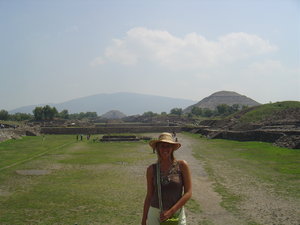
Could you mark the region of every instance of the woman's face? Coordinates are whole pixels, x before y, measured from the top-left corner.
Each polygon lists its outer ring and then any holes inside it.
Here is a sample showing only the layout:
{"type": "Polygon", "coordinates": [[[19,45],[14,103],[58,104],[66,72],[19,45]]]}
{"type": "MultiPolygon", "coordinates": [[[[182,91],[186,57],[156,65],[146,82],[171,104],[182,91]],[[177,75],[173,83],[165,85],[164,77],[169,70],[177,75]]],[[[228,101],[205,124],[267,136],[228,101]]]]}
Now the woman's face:
{"type": "Polygon", "coordinates": [[[157,144],[157,148],[161,158],[164,159],[169,159],[174,149],[172,144],[162,142],[157,144]]]}

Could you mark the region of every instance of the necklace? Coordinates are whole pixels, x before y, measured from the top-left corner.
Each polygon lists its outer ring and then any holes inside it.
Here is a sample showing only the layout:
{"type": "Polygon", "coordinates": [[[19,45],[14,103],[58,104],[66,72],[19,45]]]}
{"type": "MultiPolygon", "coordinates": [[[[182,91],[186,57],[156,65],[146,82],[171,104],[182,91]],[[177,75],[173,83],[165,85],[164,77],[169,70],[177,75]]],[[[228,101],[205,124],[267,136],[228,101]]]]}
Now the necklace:
{"type": "Polygon", "coordinates": [[[176,164],[174,163],[172,163],[166,171],[160,171],[161,175],[161,183],[163,186],[168,185],[171,181],[171,176],[169,176],[175,172],[175,168],[176,164]]]}

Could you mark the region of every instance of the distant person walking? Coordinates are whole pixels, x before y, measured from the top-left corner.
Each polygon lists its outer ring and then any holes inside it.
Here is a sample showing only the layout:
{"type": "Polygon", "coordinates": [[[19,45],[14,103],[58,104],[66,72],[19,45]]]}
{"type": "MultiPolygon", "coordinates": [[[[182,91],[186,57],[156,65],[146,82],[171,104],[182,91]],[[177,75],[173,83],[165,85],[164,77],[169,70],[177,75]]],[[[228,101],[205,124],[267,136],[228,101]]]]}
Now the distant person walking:
{"type": "Polygon", "coordinates": [[[184,208],[184,204],[192,197],[192,187],[190,170],[186,161],[182,160],[176,160],[174,156],[174,151],[180,148],[182,144],[174,141],[171,133],[161,133],[157,140],[150,140],[149,145],[154,149],[156,149],[158,159],[156,163],[150,165],[147,169],[146,177],[147,181],[147,192],[144,204],[143,215],[141,225],[160,225],[162,221],[165,221],[170,218],[174,223],[176,220],[178,225],[186,225],[186,218],[184,208]]]}
{"type": "Polygon", "coordinates": [[[178,143],[178,137],[177,139],[176,133],[177,132],[173,131],[172,136],[176,143],[177,141],[178,143]]]}

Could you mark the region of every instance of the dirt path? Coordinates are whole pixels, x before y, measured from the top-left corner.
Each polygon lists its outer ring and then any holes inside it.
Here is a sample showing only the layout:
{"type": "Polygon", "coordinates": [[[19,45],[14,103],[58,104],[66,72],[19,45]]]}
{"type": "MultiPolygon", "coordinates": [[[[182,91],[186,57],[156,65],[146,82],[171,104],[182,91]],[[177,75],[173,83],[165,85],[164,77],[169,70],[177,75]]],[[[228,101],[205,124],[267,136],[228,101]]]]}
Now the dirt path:
{"type": "Polygon", "coordinates": [[[197,160],[193,155],[192,149],[192,145],[196,144],[195,140],[184,135],[178,134],[179,141],[182,143],[182,148],[175,153],[177,158],[186,160],[189,164],[192,172],[193,192],[193,199],[199,203],[201,207],[201,213],[194,214],[196,213],[189,212],[188,224],[209,225],[247,225],[251,224],[262,225],[300,225],[300,205],[298,199],[284,198],[276,195],[272,193],[272,189],[259,182],[255,177],[250,177],[238,171],[229,170],[226,163],[214,166],[214,171],[224,178],[223,185],[237,195],[243,196],[244,201],[239,205],[237,205],[239,212],[232,214],[219,205],[222,200],[220,195],[214,191],[213,183],[206,174],[201,161],[197,160]]]}
{"type": "Polygon", "coordinates": [[[190,166],[192,174],[193,192],[193,199],[197,201],[200,205],[202,213],[198,214],[189,212],[189,219],[188,217],[189,224],[199,224],[230,225],[241,225],[241,222],[236,219],[228,212],[220,206],[221,196],[213,190],[213,183],[209,179],[200,161],[196,159],[192,154],[193,139],[178,134],[179,141],[182,143],[181,149],[176,152],[176,158],[186,160],[190,166]]]}

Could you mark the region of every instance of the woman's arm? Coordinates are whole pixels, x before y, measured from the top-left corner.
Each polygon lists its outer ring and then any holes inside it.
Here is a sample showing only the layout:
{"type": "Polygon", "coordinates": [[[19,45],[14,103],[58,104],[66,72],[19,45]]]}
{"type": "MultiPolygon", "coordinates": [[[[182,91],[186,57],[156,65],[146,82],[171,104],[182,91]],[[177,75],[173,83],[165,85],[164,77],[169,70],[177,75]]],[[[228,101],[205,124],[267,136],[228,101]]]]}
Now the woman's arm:
{"type": "Polygon", "coordinates": [[[187,201],[191,198],[192,194],[192,186],[191,175],[189,167],[186,161],[182,160],[179,160],[179,164],[182,172],[183,178],[184,193],[177,203],[168,210],[161,214],[161,218],[160,216],[161,221],[165,220],[169,218],[177,211],[185,205],[187,201]]]}
{"type": "Polygon", "coordinates": [[[153,182],[153,167],[152,165],[147,168],[146,179],[147,177],[147,193],[144,202],[143,216],[141,225],[146,225],[148,211],[149,211],[151,200],[153,193],[154,189],[153,182]]]}

